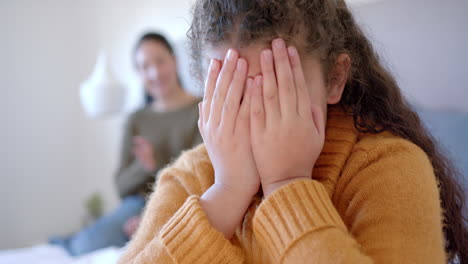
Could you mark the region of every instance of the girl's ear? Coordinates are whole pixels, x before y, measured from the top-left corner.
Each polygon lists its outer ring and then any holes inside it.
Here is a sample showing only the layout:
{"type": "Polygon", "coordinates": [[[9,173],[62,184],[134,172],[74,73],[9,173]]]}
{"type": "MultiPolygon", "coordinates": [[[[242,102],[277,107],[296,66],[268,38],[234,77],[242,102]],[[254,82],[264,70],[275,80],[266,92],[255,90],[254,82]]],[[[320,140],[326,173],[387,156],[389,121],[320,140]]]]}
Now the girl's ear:
{"type": "Polygon", "coordinates": [[[328,78],[329,88],[328,86],[327,103],[330,104],[337,104],[341,99],[348,77],[351,66],[351,59],[349,55],[345,53],[338,55],[334,65],[331,68],[328,78]]]}

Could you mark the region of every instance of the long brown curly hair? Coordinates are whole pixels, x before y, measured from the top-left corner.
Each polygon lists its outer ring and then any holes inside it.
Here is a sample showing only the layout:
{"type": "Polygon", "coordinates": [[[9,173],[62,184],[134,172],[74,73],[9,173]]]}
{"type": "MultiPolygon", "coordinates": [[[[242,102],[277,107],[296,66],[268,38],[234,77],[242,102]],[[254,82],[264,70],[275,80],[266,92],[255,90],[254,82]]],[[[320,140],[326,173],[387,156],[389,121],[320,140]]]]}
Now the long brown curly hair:
{"type": "Polygon", "coordinates": [[[454,261],[457,256],[461,263],[468,263],[468,231],[466,225],[467,219],[463,216],[464,204],[464,193],[457,181],[458,173],[450,161],[437,146],[434,139],[423,125],[420,119],[402,95],[399,86],[393,77],[382,65],[378,56],[346,5],[343,0],[197,0],[193,9],[193,20],[188,35],[191,41],[194,74],[203,79],[202,66],[202,56],[205,48],[235,40],[240,45],[247,45],[257,41],[270,41],[274,38],[281,37],[292,43],[300,37],[305,44],[303,48],[308,52],[318,54],[322,62],[325,77],[339,55],[345,53],[350,56],[352,62],[350,75],[339,104],[354,117],[355,126],[360,132],[375,133],[389,131],[418,145],[429,157],[438,181],[442,208],[443,207],[445,243],[449,261],[454,261]]]}

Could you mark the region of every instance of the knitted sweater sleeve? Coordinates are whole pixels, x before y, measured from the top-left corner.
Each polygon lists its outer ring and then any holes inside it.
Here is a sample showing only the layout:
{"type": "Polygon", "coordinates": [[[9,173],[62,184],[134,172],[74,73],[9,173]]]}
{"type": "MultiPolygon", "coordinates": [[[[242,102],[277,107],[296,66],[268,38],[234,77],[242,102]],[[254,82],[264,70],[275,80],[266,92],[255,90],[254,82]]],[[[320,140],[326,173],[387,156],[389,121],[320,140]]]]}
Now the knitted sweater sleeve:
{"type": "Polygon", "coordinates": [[[199,196],[211,185],[213,180],[208,177],[212,168],[207,159],[207,155],[203,155],[204,147],[200,146],[193,150],[183,153],[179,159],[171,166],[161,171],[156,189],[151,195],[144,212],[141,224],[134,237],[128,246],[119,263],[136,263],[140,264],[151,263],[242,263],[244,258],[241,248],[232,243],[211,226],[199,202],[199,196]]]}
{"type": "Polygon", "coordinates": [[[303,180],[292,182],[276,191],[266,198],[258,208],[254,218],[254,232],[261,245],[267,251],[274,263],[446,263],[443,241],[441,211],[437,185],[431,164],[423,151],[411,143],[403,140],[397,140],[372,147],[358,146],[350,157],[335,188],[332,198],[324,186],[316,180],[303,180]]]}

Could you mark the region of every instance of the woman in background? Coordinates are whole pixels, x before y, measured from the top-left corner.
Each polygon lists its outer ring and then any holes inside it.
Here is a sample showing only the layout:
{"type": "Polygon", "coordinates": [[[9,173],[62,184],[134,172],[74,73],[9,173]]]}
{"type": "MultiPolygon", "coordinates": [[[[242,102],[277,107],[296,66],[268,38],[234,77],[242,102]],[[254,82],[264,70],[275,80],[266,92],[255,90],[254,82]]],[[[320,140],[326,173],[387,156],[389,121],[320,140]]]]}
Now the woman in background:
{"type": "Polygon", "coordinates": [[[184,90],[178,76],[176,58],[172,47],[163,35],[156,33],[147,33],[140,38],[135,48],[133,56],[138,74],[144,84],[146,101],[145,107],[133,113],[126,122],[122,145],[120,164],[116,177],[117,190],[122,201],[118,208],[76,234],[66,239],[56,239],[50,242],[61,245],[72,255],[82,255],[101,248],[112,246],[124,246],[139,225],[140,214],[145,204],[145,196],[151,191],[157,172],[183,151],[202,142],[197,126],[199,99],[191,95],[184,90]]]}

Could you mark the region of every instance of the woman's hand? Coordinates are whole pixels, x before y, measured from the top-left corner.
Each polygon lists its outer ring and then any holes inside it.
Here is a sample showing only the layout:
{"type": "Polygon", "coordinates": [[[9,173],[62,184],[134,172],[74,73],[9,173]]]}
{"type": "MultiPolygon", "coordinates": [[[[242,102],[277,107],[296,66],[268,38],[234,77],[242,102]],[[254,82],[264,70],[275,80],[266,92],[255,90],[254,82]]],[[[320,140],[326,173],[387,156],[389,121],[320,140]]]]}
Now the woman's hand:
{"type": "Polygon", "coordinates": [[[130,238],[132,237],[138,228],[141,221],[141,216],[139,215],[132,217],[126,221],[123,227],[124,233],[130,238]]]}
{"type": "Polygon", "coordinates": [[[153,147],[152,145],[148,140],[141,136],[135,136],[133,139],[133,153],[137,159],[143,166],[148,172],[154,171],[155,170],[157,165],[155,160],[153,147]]]}
{"type": "Polygon", "coordinates": [[[205,86],[205,97],[201,105],[199,103],[200,115],[198,125],[208,153],[214,168],[214,184],[200,197],[200,203],[213,227],[224,234],[227,239],[231,238],[249,206],[253,196],[257,193],[260,185],[260,179],[255,164],[250,141],[250,97],[249,92],[252,88],[252,79],[247,79],[247,60],[238,57],[237,51],[229,50],[221,70],[220,62],[216,60],[211,61],[210,67],[205,86]]]}
{"type": "Polygon", "coordinates": [[[263,88],[257,88],[252,91],[251,120],[251,134],[252,147],[264,194],[266,196],[275,190],[293,180],[311,177],[313,167],[323,147],[325,134],[323,115],[320,107],[311,104],[297,50],[293,47],[286,48],[285,42],[281,39],[275,39],[272,45],[272,49],[263,51],[260,58],[261,64],[262,76],[257,76],[255,82],[263,88]]]}

